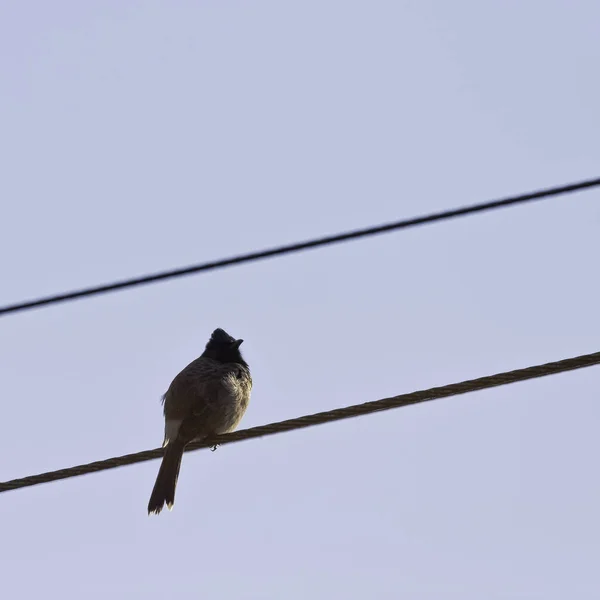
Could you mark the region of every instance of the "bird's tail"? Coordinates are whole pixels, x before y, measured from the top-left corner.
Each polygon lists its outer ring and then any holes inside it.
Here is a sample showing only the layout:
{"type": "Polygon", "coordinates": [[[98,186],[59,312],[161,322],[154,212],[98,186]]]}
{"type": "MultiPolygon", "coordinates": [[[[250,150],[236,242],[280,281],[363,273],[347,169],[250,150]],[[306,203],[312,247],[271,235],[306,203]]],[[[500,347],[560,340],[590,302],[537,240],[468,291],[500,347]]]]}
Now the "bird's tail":
{"type": "Polygon", "coordinates": [[[148,505],[148,514],[159,514],[166,502],[168,508],[171,509],[174,503],[175,491],[184,450],[185,444],[176,438],[166,446],[162,461],[148,505]]]}

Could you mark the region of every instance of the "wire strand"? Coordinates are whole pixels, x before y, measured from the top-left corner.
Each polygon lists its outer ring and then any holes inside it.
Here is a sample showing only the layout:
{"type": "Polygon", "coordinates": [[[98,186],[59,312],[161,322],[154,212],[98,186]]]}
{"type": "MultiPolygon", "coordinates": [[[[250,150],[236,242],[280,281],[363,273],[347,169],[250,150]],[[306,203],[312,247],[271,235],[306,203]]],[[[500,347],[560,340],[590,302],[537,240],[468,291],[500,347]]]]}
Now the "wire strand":
{"type": "MultiPolygon", "coordinates": [[[[360,404],[318,413],[216,436],[203,442],[190,444],[186,447],[186,452],[290,431],[410,405],[467,393],[560,373],[592,366],[600,363],[600,351],[562,360],[460,382],[360,404]]],[[[162,457],[163,448],[149,450],[22,478],[0,483],[0,493],[26,487],[147,461],[162,457]]]]}
{"type": "Polygon", "coordinates": [[[278,256],[380,234],[467,215],[524,203],[592,188],[600,185],[600,177],[579,182],[502,199],[444,211],[337,234],[239,255],[231,257],[118,281],[7,305],[0,307],[0,316],[24,311],[39,307],[107,293],[129,288],[167,280],[278,256]]]}

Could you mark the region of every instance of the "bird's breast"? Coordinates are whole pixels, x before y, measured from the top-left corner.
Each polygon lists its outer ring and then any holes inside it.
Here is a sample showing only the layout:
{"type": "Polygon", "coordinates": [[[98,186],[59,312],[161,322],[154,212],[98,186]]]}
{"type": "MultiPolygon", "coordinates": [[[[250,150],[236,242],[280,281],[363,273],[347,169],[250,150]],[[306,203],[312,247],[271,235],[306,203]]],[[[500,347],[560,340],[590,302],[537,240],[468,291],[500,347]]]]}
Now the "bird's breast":
{"type": "Polygon", "coordinates": [[[236,373],[231,373],[226,376],[223,381],[224,387],[226,391],[224,400],[220,405],[222,411],[222,416],[221,425],[216,433],[226,433],[235,430],[246,411],[249,403],[252,386],[252,379],[248,376],[238,377],[236,373]]]}

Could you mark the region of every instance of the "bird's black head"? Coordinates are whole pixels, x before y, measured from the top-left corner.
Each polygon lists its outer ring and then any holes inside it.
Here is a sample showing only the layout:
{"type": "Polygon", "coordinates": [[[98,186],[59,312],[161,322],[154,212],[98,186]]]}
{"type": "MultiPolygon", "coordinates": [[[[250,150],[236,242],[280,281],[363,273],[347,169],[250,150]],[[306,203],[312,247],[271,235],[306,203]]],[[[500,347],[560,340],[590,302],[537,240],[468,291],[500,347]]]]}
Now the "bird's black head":
{"type": "Polygon", "coordinates": [[[213,332],[210,339],[206,345],[205,350],[202,356],[210,358],[225,363],[236,363],[248,366],[242,357],[239,347],[243,341],[242,339],[235,339],[228,334],[221,328],[217,328],[213,332]]]}

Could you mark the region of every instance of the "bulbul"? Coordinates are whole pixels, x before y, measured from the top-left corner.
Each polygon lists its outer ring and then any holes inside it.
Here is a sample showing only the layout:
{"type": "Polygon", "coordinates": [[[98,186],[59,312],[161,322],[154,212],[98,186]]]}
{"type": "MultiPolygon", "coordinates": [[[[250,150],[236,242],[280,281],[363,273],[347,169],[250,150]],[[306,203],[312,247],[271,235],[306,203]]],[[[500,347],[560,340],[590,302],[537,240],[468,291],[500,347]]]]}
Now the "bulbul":
{"type": "Polygon", "coordinates": [[[165,422],[164,455],[148,505],[148,513],[160,514],[165,502],[170,510],[173,506],[177,481],[185,446],[193,441],[201,441],[211,436],[230,432],[236,429],[246,410],[250,399],[252,381],[248,364],[243,359],[239,348],[244,340],[234,338],[218,327],[212,334],[201,356],[184,368],[174,379],[163,397],[165,422]]]}

